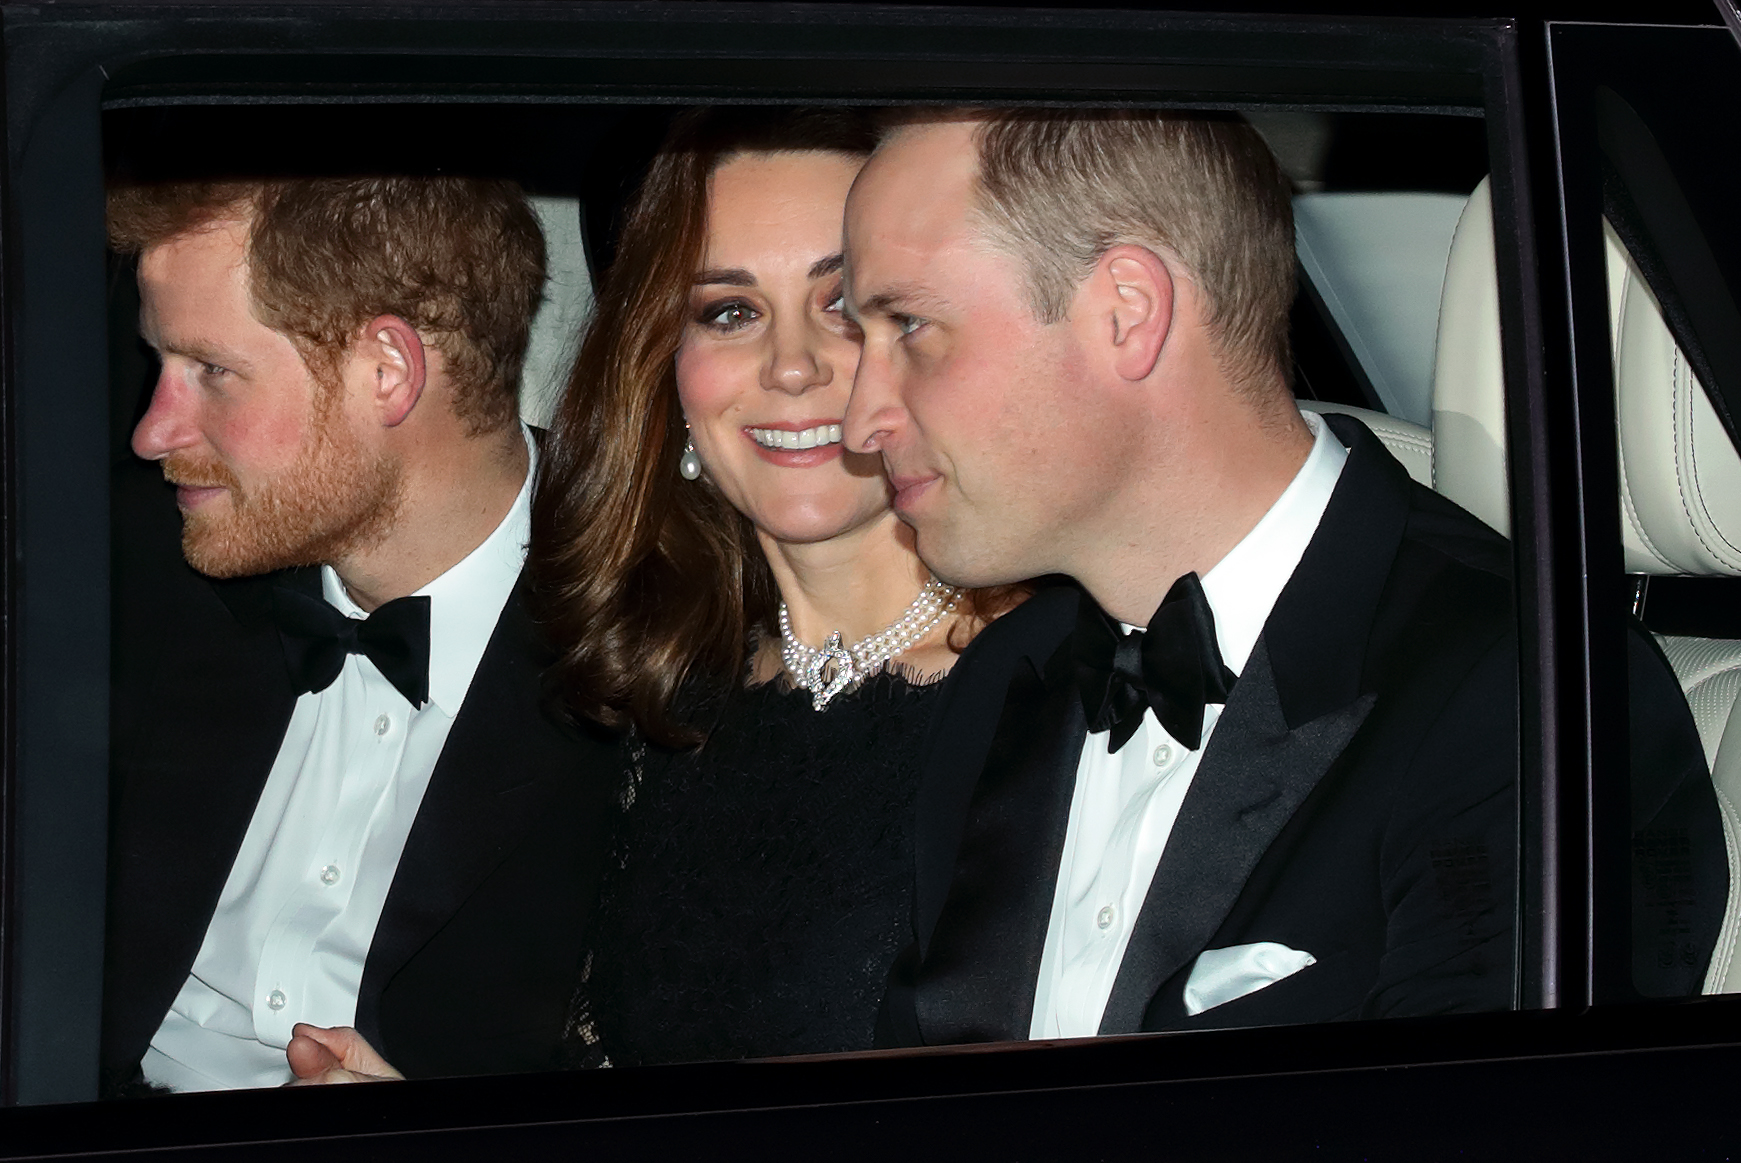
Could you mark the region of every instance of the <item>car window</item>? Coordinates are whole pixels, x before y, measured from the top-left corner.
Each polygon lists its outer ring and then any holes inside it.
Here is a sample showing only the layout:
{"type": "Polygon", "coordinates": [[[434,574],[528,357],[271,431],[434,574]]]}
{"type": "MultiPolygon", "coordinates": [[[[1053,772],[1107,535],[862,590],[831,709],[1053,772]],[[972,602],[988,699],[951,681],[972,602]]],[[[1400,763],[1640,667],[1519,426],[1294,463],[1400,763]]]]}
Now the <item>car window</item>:
{"type": "MultiPolygon", "coordinates": [[[[1597,952],[1597,995],[1614,999],[1671,995],[1690,973],[1707,994],[1729,990],[1737,895],[1733,756],[1722,749],[1737,687],[1735,599],[1741,595],[1732,511],[1741,483],[1734,417],[1737,241],[1721,188],[1734,178],[1725,119],[1694,129],[1684,110],[1733,107],[1735,45],[1722,29],[1649,29],[1622,40],[1613,29],[1572,27],[1565,30],[1567,73],[1581,168],[1577,172],[1573,264],[1587,263],[1582,324],[1592,376],[1593,441],[1615,432],[1615,510],[1597,539],[1601,598],[1594,624],[1608,646],[1612,666],[1627,666],[1628,765],[1634,772],[1690,738],[1700,743],[1682,778],[1662,784],[1649,802],[1621,796],[1618,772],[1597,779],[1596,812],[1598,911],[1611,934],[1628,915],[1636,941],[1630,958],[1597,952]],[[1673,816],[1694,799],[1707,805],[1696,825],[1673,816]],[[1711,956],[1704,955],[1710,932],[1718,935],[1711,956]],[[1628,866],[1630,890],[1617,891],[1628,866]],[[1660,681],[1665,665],[1676,681],[1660,681]]],[[[1615,686],[1593,677],[1595,698],[1606,701],[1615,686]]]]}
{"type": "MultiPolygon", "coordinates": [[[[1442,425],[1433,397],[1447,274],[1470,197],[1489,173],[1492,205],[1483,289],[1505,304],[1510,343],[1524,308],[1513,265],[1519,236],[1506,157],[1490,155],[1499,106],[1482,87],[1476,44],[1487,31],[1467,29],[1451,48],[1428,36],[1408,50],[1424,54],[1401,81],[1352,70],[1327,80],[1284,71],[1176,75],[1138,69],[1116,79],[1115,100],[1250,110],[1295,179],[1303,292],[1295,308],[1296,387],[1302,399],[1359,409],[1415,478],[1458,500],[1438,471],[1442,425]],[[1211,82],[1226,90],[1219,99],[1197,86],[1211,82]]],[[[618,46],[633,68],[600,62],[579,81],[546,59],[521,73],[514,53],[476,54],[482,74],[448,57],[427,59],[365,102],[344,91],[326,55],[214,53],[190,76],[176,36],[152,27],[158,48],[104,94],[99,80],[84,114],[100,132],[105,173],[342,172],[358,165],[347,152],[374,118],[398,117],[424,168],[514,178],[533,193],[549,246],[550,278],[523,389],[523,415],[544,421],[589,305],[601,232],[580,226],[622,200],[590,189],[588,163],[616,126],[639,115],[654,121],[672,106],[757,90],[757,72],[701,71],[660,42],[645,62],[618,46]],[[569,86],[560,101],[531,100],[519,85],[569,86]],[[468,100],[468,85],[496,86],[489,102],[468,100]],[[395,100],[418,85],[433,99],[395,100]],[[603,102],[588,85],[615,86],[603,102]]],[[[126,438],[147,402],[153,363],[135,339],[137,305],[127,264],[112,261],[106,288],[82,287],[89,313],[107,310],[106,468],[127,462],[126,438]]],[[[1469,874],[1477,855],[1463,836],[1444,836],[1428,858],[1425,888],[1450,909],[1517,911],[1525,880],[1541,873],[1529,827],[1519,848],[1500,854],[1509,871],[1493,883],[1469,874]]],[[[821,70],[812,61],[795,69],[776,99],[932,101],[930,80],[898,81],[836,62],[821,70]],[[848,92],[838,78],[851,76],[870,88],[848,92]]],[[[87,168],[78,236],[93,259],[98,239],[96,157],[81,155],[87,168]]],[[[1541,969],[1528,939],[1506,992],[1530,1004],[1541,969]]],[[[981,101],[1016,100],[1034,81],[1006,79],[962,95],[981,101]]],[[[74,1063],[61,1081],[34,1094],[85,1097],[84,1067],[74,1063]]],[[[490,36],[522,35],[517,51],[532,52],[552,31],[488,25],[490,36]]],[[[946,37],[951,52],[972,56],[993,23],[946,37]]],[[[84,1005],[78,1053],[95,1056],[93,1006],[84,1005]]],[[[696,42],[694,29],[671,34],[687,53],[702,53],[716,28],[696,42]]],[[[101,913],[101,888],[86,886],[80,925],[101,913]]],[[[66,524],[87,534],[104,522],[97,504],[66,524]]],[[[44,1031],[54,1007],[33,1002],[20,1008],[44,1031]]],[[[436,30],[460,43],[480,30],[462,23],[436,30]]],[[[1083,93],[1060,83],[1044,99],[1073,102],[1083,93]]],[[[1295,54],[1279,33],[1264,51],[1295,54]]],[[[1504,379],[1490,399],[1504,419],[1504,379]]],[[[101,816],[84,819],[83,834],[103,831],[101,816]]],[[[1497,366],[1500,337],[1483,319],[1497,366]]],[[[141,531],[124,525],[109,532],[123,540],[141,531]]],[[[95,568],[99,590],[118,575],[95,568]]],[[[95,654],[108,678],[106,644],[95,654]]],[[[39,1036],[33,1052],[56,1052],[39,1036]]],[[[1524,758],[1524,779],[1539,774],[1524,758]]],[[[350,44],[341,28],[332,44],[350,44]]]]}

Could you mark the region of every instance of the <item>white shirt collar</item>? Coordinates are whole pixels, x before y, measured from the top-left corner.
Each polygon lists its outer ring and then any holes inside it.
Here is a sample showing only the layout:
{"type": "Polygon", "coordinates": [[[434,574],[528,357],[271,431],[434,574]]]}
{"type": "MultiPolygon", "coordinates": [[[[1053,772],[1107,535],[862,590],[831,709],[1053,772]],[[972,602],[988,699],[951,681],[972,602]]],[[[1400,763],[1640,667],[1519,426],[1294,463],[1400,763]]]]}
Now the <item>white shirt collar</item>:
{"type": "MultiPolygon", "coordinates": [[[[496,529],[470,554],[414,594],[431,597],[429,688],[430,701],[451,718],[456,715],[508,598],[522,571],[530,529],[530,500],[539,454],[528,427],[520,424],[529,455],[527,475],[511,507],[496,529]]],[[[324,599],[349,618],[366,618],[366,613],[351,600],[336,572],[329,566],[321,567],[324,599]]]]}
{"type": "Polygon", "coordinates": [[[1314,446],[1293,480],[1251,531],[1200,580],[1214,616],[1218,642],[1225,664],[1237,674],[1241,673],[1282,589],[1291,577],[1319,525],[1349,453],[1318,414],[1302,410],[1302,416],[1314,435],[1314,446]]]}

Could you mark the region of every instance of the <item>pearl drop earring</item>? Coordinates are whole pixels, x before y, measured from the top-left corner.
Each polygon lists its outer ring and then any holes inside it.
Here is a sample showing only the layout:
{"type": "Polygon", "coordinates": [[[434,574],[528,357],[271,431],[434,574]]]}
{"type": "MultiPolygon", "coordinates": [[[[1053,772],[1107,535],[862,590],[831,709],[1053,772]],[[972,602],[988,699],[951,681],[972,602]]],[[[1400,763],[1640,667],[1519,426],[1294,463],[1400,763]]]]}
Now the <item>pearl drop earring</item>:
{"type": "Polygon", "coordinates": [[[679,471],[684,480],[694,481],[700,477],[702,466],[694,445],[693,437],[686,439],[686,444],[679,462],[679,471]]]}

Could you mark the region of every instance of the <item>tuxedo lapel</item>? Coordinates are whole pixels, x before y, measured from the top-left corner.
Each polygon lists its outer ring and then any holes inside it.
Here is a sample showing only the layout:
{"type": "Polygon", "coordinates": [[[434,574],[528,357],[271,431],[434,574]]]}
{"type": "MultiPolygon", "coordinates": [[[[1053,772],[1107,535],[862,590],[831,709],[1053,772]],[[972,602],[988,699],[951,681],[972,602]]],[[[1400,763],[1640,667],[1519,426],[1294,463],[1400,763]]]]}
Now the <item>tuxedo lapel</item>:
{"type": "Polygon", "coordinates": [[[1141,1030],[1143,1015],[1157,989],[1201,952],[1223,921],[1269,845],[1347,745],[1372,708],[1374,696],[1369,693],[1290,730],[1285,720],[1266,646],[1260,638],[1224,710],[1183,803],[1131,937],[1100,1026],[1101,1035],[1141,1030]]]}
{"type": "Polygon", "coordinates": [[[949,895],[930,937],[915,1000],[919,1027],[927,1044],[1025,1039],[1030,1025],[1035,982],[1045,942],[1077,768],[1086,728],[1067,647],[1058,649],[1042,671],[1024,660],[1010,682],[999,726],[969,805],[949,895]]]}
{"type": "MultiPolygon", "coordinates": [[[[550,655],[524,602],[523,577],[505,607],[434,769],[401,858],[370,948],[358,999],[357,1027],[370,1035],[376,1031],[381,990],[505,858],[551,798],[558,781],[581,778],[579,760],[566,732],[543,712],[542,674],[550,655]]],[[[456,982],[453,988],[470,988],[484,984],[456,982]]]]}
{"type": "Polygon", "coordinates": [[[1270,844],[1346,747],[1376,704],[1377,693],[1368,689],[1363,670],[1374,623],[1408,521],[1410,484],[1406,473],[1362,424],[1345,417],[1325,417],[1350,453],[1320,524],[1274,607],[1208,745],[1155,873],[1100,1025],[1101,1034],[1139,1031],[1155,991],[1200,953],[1219,928],[1270,844]]]}
{"type": "Polygon", "coordinates": [[[920,951],[925,950],[951,890],[956,860],[970,805],[988,754],[1007,718],[1004,711],[1012,675],[1032,677],[1045,665],[1074,624],[1082,592],[1072,584],[1048,585],[976,637],[952,670],[941,693],[915,807],[916,894],[915,927],[920,951]]]}

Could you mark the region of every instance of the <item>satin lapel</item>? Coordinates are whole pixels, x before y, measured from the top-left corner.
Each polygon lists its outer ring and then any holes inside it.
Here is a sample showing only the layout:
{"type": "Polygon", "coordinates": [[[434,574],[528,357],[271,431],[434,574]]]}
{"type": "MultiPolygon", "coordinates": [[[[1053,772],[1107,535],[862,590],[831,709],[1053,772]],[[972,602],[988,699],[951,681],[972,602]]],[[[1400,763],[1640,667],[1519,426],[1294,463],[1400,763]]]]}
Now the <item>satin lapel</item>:
{"type": "Polygon", "coordinates": [[[1080,699],[1074,685],[1068,648],[1060,648],[1041,672],[1024,662],[1012,678],[997,731],[969,805],[952,884],[927,948],[915,995],[919,1027],[927,1044],[1026,1039],[1038,970],[1046,936],[1077,769],[1086,731],[1080,699]]]}
{"type": "Polygon", "coordinates": [[[1082,591],[1071,584],[1047,586],[989,627],[970,644],[947,678],[933,725],[915,808],[916,874],[915,927],[921,951],[925,950],[951,889],[959,847],[973,795],[1004,717],[1005,701],[1012,675],[1035,676],[1073,628],[1082,591]]]}
{"type": "Polygon", "coordinates": [[[1232,908],[1251,873],[1275,837],[1347,745],[1371,709],[1375,697],[1369,693],[1290,730],[1284,716],[1265,642],[1260,638],[1215,729],[1167,843],[1113,987],[1099,1030],[1101,1035],[1139,1031],[1149,1001],[1161,985],[1201,952],[1232,908]]]}
{"type": "Polygon", "coordinates": [[[1349,417],[1325,418],[1350,453],[1318,528],[1280,596],[1224,711],[1173,828],[1103,1016],[1101,1034],[1137,1031],[1154,992],[1201,951],[1221,925],[1266,849],[1361,727],[1376,700],[1364,676],[1369,641],[1407,524],[1412,486],[1406,472],[1363,425],[1349,417]]]}
{"type": "MultiPolygon", "coordinates": [[[[357,1026],[367,1032],[376,1028],[380,992],[405,963],[448,921],[476,887],[506,858],[561,779],[579,778],[579,761],[569,735],[543,712],[541,676],[549,654],[523,601],[524,578],[508,601],[440,755],[403,852],[368,955],[358,1001],[357,1026]]],[[[483,984],[456,982],[455,988],[476,988],[483,984]]]]}

